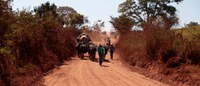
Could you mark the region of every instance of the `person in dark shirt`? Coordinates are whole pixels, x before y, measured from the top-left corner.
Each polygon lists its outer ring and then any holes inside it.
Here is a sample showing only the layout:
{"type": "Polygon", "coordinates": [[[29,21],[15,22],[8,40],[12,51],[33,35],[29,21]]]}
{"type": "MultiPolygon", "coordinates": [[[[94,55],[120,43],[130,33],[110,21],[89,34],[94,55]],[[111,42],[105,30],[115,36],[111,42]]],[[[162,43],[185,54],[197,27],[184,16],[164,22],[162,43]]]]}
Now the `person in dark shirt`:
{"type": "Polygon", "coordinates": [[[112,43],[110,46],[110,57],[113,61],[113,54],[115,50],[115,48],[112,43]]]}
{"type": "Polygon", "coordinates": [[[105,49],[100,43],[98,47],[98,49],[97,47],[99,58],[99,65],[101,66],[103,62],[105,53],[105,49]]]}

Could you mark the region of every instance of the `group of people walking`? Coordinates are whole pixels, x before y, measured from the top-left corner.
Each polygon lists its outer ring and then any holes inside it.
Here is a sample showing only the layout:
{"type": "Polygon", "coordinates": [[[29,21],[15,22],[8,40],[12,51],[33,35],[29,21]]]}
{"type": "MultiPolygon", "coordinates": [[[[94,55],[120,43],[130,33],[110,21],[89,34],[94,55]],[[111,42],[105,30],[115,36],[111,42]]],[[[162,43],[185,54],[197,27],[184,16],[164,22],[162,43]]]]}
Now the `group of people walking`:
{"type": "Polygon", "coordinates": [[[113,61],[113,54],[115,50],[114,46],[112,45],[114,44],[110,44],[108,47],[104,45],[100,44],[99,45],[97,48],[99,57],[99,65],[101,66],[103,62],[105,59],[105,57],[108,51],[108,49],[109,47],[110,57],[113,61]]]}
{"type": "Polygon", "coordinates": [[[93,47],[90,47],[91,44],[93,44],[90,37],[86,34],[84,33],[80,34],[77,38],[77,43],[76,48],[78,52],[78,56],[81,58],[85,57],[84,56],[84,53],[88,52],[90,55],[91,56],[93,56],[95,59],[95,55],[97,49],[98,52],[99,58],[99,65],[101,66],[103,61],[105,61],[105,57],[108,51],[110,52],[110,57],[113,61],[113,54],[115,50],[114,46],[113,45],[110,41],[110,38],[108,37],[107,36],[105,40],[106,44],[106,45],[99,44],[96,49],[96,47],[94,47],[94,51],[92,50],[93,51],[89,50],[93,47]],[[91,52],[92,52],[94,53],[92,54],[91,52]],[[87,46],[88,44],[88,48],[87,46]]]}

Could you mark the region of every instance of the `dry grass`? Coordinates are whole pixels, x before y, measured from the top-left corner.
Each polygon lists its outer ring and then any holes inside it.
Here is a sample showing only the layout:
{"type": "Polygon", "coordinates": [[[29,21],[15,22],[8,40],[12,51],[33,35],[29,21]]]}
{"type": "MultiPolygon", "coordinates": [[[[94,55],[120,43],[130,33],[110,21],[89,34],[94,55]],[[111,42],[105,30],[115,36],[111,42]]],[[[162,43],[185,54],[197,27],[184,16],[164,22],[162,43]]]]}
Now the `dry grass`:
{"type": "Polygon", "coordinates": [[[199,73],[200,70],[198,70],[200,61],[200,46],[199,42],[200,42],[199,36],[200,38],[199,26],[195,26],[197,27],[190,27],[180,30],[167,30],[160,28],[149,29],[144,31],[130,31],[120,35],[119,40],[116,46],[116,49],[117,47],[119,53],[123,60],[134,67],[138,67],[142,68],[140,72],[141,73],[146,75],[150,77],[161,81],[167,83],[174,85],[194,85],[198,86],[200,78],[199,73]],[[149,72],[144,72],[147,71],[149,72]]]}
{"type": "Polygon", "coordinates": [[[38,17],[34,16],[27,12],[21,12],[21,16],[17,16],[11,13],[1,15],[5,17],[0,17],[0,20],[4,20],[0,22],[0,34],[1,32],[0,41],[0,86],[25,86],[32,85],[44,75],[42,74],[53,68],[57,65],[59,65],[65,60],[69,60],[71,56],[75,55],[75,42],[76,38],[80,32],[78,29],[72,28],[62,28],[61,24],[57,21],[57,19],[53,17],[49,17],[44,20],[42,20],[38,17]]]}
{"type": "Polygon", "coordinates": [[[124,60],[128,62],[130,64],[134,66],[134,65],[142,67],[145,65],[148,60],[147,58],[147,54],[145,48],[145,42],[143,34],[141,31],[133,31],[129,32],[125,32],[127,33],[125,35],[121,35],[119,38],[119,40],[117,44],[116,45],[116,49],[119,49],[119,52],[121,56],[122,56],[124,60]]]}

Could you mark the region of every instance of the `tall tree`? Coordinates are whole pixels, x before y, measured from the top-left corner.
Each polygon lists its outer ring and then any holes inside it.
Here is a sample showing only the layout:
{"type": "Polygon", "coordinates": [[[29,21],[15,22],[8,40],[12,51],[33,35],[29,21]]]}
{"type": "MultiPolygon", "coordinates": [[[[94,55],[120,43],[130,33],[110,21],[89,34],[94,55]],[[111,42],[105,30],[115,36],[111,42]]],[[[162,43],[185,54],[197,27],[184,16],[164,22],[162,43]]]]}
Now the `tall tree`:
{"type": "Polygon", "coordinates": [[[34,12],[38,15],[40,16],[38,17],[47,18],[50,16],[54,16],[54,17],[59,19],[59,20],[64,26],[77,28],[86,22],[87,22],[87,18],[80,14],[75,10],[72,8],[67,6],[63,7],[56,8],[58,7],[54,4],[50,4],[49,2],[45,2],[47,3],[41,4],[41,6],[35,7],[34,12]]]}
{"type": "Polygon", "coordinates": [[[138,4],[136,1],[132,0],[126,0],[126,1],[120,4],[118,10],[122,15],[125,15],[134,20],[135,24],[138,26],[144,27],[144,25],[148,22],[167,21],[162,23],[161,23],[163,27],[170,28],[179,21],[176,15],[176,8],[170,4],[173,3],[178,3],[184,1],[182,0],[138,0],[138,4]]]}
{"type": "Polygon", "coordinates": [[[13,16],[9,14],[13,14],[11,12],[12,9],[11,8],[10,2],[11,4],[12,0],[0,0],[0,48],[3,44],[1,43],[5,42],[2,40],[6,39],[4,37],[4,35],[7,31],[10,25],[9,25],[12,21],[10,20],[14,19],[11,17],[13,16]]]}
{"type": "Polygon", "coordinates": [[[122,33],[126,31],[127,31],[131,30],[134,24],[133,20],[132,19],[127,17],[128,16],[123,15],[122,16],[116,17],[111,17],[111,21],[110,22],[116,30],[122,33]]]}
{"type": "Polygon", "coordinates": [[[87,18],[82,15],[72,8],[67,6],[63,7],[59,7],[57,10],[57,12],[60,18],[61,18],[61,22],[68,27],[75,27],[76,28],[87,22],[88,22],[87,18]]]}
{"type": "Polygon", "coordinates": [[[0,15],[4,13],[5,12],[7,12],[11,10],[11,6],[10,3],[14,0],[0,0],[0,15]]]}
{"type": "Polygon", "coordinates": [[[65,6],[57,8],[57,12],[60,16],[64,17],[62,16],[68,16],[70,14],[77,13],[77,11],[72,8],[67,6],[65,6]]]}
{"type": "Polygon", "coordinates": [[[197,26],[199,26],[198,22],[189,21],[191,22],[187,24],[186,23],[186,27],[197,26]]]}
{"type": "Polygon", "coordinates": [[[47,3],[42,4],[39,6],[34,8],[34,12],[40,16],[38,17],[48,17],[52,15],[54,16],[58,16],[57,15],[56,11],[57,7],[55,4],[50,4],[49,2],[45,2],[47,3]]]}
{"type": "Polygon", "coordinates": [[[95,22],[92,27],[94,31],[101,32],[104,26],[104,21],[100,20],[99,20],[95,21],[95,22]]]}

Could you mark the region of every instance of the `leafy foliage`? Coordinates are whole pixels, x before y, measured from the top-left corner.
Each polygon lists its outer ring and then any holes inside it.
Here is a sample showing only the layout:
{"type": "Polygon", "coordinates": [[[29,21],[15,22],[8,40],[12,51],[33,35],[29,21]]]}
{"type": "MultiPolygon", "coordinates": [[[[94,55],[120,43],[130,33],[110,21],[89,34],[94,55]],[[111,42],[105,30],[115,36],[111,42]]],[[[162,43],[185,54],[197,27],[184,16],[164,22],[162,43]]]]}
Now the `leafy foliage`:
{"type": "Polygon", "coordinates": [[[47,17],[51,15],[57,16],[56,10],[57,8],[58,7],[54,4],[50,4],[49,2],[45,2],[47,3],[41,4],[42,5],[34,8],[34,12],[40,16],[38,17],[47,17]]]}
{"type": "Polygon", "coordinates": [[[123,32],[131,30],[134,24],[133,20],[127,17],[128,16],[121,15],[123,16],[115,17],[111,17],[111,21],[110,22],[116,30],[122,33],[123,32]]]}
{"type": "Polygon", "coordinates": [[[35,7],[34,12],[40,17],[44,19],[50,16],[54,16],[55,20],[57,18],[60,23],[66,27],[72,27],[77,28],[81,26],[83,24],[87,22],[88,22],[87,18],[86,18],[82,15],[77,12],[72,8],[67,6],[63,7],[56,8],[58,7],[54,4],[50,4],[49,2],[44,3],[46,4],[41,4],[41,6],[35,7]]]}
{"type": "Polygon", "coordinates": [[[187,27],[198,26],[199,26],[198,22],[194,22],[192,21],[186,25],[187,27]]]}
{"type": "Polygon", "coordinates": [[[87,22],[88,22],[87,18],[86,18],[82,15],[76,12],[73,8],[69,7],[65,6],[67,7],[59,7],[57,10],[57,12],[59,16],[61,19],[60,19],[63,25],[66,25],[68,27],[76,27],[76,28],[87,22]]]}
{"type": "Polygon", "coordinates": [[[133,0],[126,0],[126,1],[120,4],[118,10],[119,8],[119,13],[122,13],[120,14],[125,15],[132,19],[137,24],[135,25],[144,27],[146,23],[151,22],[162,20],[162,21],[166,19],[167,19],[167,22],[163,22],[163,26],[167,27],[165,28],[171,28],[171,26],[177,23],[178,18],[176,16],[175,11],[176,13],[176,8],[173,6],[169,4],[175,2],[177,3],[183,1],[181,0],[161,0],[163,1],[157,0],[138,0],[138,3],[137,3],[133,0]],[[172,23],[168,26],[165,26],[167,24],[164,23],[172,23]]]}
{"type": "Polygon", "coordinates": [[[67,22],[68,22],[68,26],[72,27],[76,27],[75,28],[80,26],[86,22],[88,21],[86,20],[85,20],[84,16],[80,14],[76,13],[74,14],[69,14],[69,18],[67,22]]]}
{"type": "Polygon", "coordinates": [[[39,9],[35,10],[36,14],[25,10],[17,12],[5,11],[2,8],[0,11],[5,13],[0,16],[0,86],[27,86],[31,84],[41,77],[43,73],[51,69],[56,65],[60,64],[65,60],[69,60],[71,56],[75,55],[75,40],[80,32],[79,30],[72,27],[63,28],[60,22],[56,12],[56,5],[50,5],[48,2],[38,7],[39,9]]]}
{"type": "Polygon", "coordinates": [[[11,0],[0,0],[0,16],[4,13],[11,11],[11,8],[10,3],[13,1],[11,0]]]}

